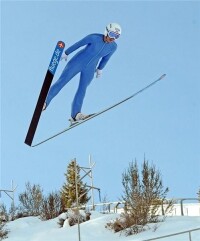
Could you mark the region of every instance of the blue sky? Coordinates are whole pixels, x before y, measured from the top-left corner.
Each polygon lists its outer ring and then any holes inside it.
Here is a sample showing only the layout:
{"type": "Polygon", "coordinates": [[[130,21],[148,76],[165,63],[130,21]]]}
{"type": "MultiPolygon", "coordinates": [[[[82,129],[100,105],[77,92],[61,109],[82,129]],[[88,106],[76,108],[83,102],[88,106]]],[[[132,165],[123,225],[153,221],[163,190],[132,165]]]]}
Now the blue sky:
{"type": "MultiPolygon", "coordinates": [[[[1,6],[1,184],[1,188],[9,188],[11,179],[18,185],[16,195],[24,190],[24,184],[28,181],[41,185],[46,193],[59,189],[65,180],[64,175],[67,166],[71,159],[76,158],[80,166],[88,166],[89,153],[96,164],[93,172],[95,185],[100,188],[102,195],[106,195],[110,201],[120,198],[122,194],[122,174],[132,160],[137,159],[139,166],[143,162],[144,156],[159,169],[162,174],[164,186],[168,186],[170,190],[168,197],[195,197],[200,185],[200,159],[199,155],[200,145],[200,82],[200,74],[199,70],[200,62],[200,2],[196,1],[187,2],[183,1],[112,1],[108,2],[102,1],[2,1],[1,6]],[[100,116],[38,147],[31,148],[23,144],[48,65],[57,41],[62,40],[69,46],[90,33],[103,33],[106,25],[111,22],[118,22],[122,27],[122,34],[118,42],[118,49],[104,70],[101,79],[94,79],[88,89],[83,108],[84,113],[93,113],[113,104],[131,95],[163,74],[167,74],[166,78],[151,88],[135,98],[100,116]]],[[[77,87],[79,76],[76,76],[53,101],[41,118],[34,141],[39,141],[67,127],[73,97],[77,87]]],[[[66,63],[61,62],[58,67],[54,81],[59,77],[66,63]]],[[[8,201],[4,194],[2,201],[8,201]]]]}

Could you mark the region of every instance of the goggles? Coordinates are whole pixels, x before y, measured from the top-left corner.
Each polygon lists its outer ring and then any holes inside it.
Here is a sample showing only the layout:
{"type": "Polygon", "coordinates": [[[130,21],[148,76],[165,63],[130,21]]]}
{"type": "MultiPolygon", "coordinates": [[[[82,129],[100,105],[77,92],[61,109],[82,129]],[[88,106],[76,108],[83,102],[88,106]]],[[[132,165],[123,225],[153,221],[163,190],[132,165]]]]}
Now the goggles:
{"type": "Polygon", "coordinates": [[[111,38],[118,39],[120,36],[121,35],[117,33],[112,31],[108,31],[108,35],[110,39],[111,38]]]}

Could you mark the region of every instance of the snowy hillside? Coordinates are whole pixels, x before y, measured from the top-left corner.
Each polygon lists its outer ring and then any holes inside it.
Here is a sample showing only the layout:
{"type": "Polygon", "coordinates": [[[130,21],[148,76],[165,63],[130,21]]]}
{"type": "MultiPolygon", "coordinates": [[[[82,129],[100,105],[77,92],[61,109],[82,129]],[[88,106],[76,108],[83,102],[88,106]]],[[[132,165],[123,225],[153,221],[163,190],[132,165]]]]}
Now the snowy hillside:
{"type": "MultiPolygon", "coordinates": [[[[119,233],[114,233],[105,228],[106,223],[115,218],[120,214],[101,214],[97,212],[92,212],[91,220],[81,224],[80,227],[81,237],[81,241],[136,241],[141,241],[149,238],[153,238],[178,232],[186,231],[191,229],[200,228],[200,217],[169,217],[163,222],[159,223],[156,232],[151,229],[137,235],[125,237],[125,236],[119,233]]],[[[10,230],[7,241],[68,241],[78,241],[78,234],[77,225],[71,227],[67,227],[59,228],[58,223],[58,217],[52,220],[46,221],[42,221],[36,217],[29,217],[16,220],[7,224],[7,228],[10,230]]],[[[189,237],[188,234],[182,234],[182,235],[166,238],[160,240],[167,241],[189,241],[189,237]]],[[[192,241],[200,241],[200,230],[192,232],[192,241]]]]}

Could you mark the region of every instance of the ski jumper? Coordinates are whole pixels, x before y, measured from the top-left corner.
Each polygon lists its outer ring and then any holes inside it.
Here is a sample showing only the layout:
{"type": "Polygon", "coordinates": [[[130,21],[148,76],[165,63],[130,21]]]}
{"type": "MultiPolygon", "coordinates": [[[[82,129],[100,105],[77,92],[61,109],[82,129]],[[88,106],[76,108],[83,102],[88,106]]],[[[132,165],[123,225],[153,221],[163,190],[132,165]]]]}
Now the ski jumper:
{"type": "Polygon", "coordinates": [[[47,107],[51,101],[59,92],[74,76],[80,72],[80,78],[79,85],[72,104],[71,115],[73,119],[77,113],[81,112],[81,110],[87,87],[91,82],[94,76],[96,69],[102,70],[105,66],[110,58],[117,48],[117,44],[114,41],[109,43],[104,42],[104,34],[91,34],[74,44],[65,51],[66,55],[70,54],[74,51],[83,46],[85,46],[85,48],[81,50],[74,56],[71,59],[67,64],[62,73],[59,79],[51,87],[46,100],[47,107]]]}

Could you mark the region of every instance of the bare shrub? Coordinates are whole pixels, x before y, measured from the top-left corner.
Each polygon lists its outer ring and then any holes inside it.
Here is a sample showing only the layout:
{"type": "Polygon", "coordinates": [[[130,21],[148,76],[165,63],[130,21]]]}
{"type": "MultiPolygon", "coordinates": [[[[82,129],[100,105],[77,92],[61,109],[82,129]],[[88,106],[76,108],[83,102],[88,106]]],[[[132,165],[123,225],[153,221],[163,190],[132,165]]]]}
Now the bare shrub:
{"type": "Polygon", "coordinates": [[[199,201],[200,203],[200,187],[197,193],[199,201]]]}
{"type": "Polygon", "coordinates": [[[67,219],[68,221],[69,226],[73,226],[79,223],[82,223],[90,220],[91,213],[90,212],[86,212],[81,210],[80,211],[76,208],[72,209],[68,209],[66,213],[65,212],[65,217],[63,217],[63,215],[59,218],[58,225],[62,228],[64,223],[67,219]]]}
{"type": "Polygon", "coordinates": [[[58,223],[59,227],[63,227],[65,220],[64,218],[59,218],[58,223]]]}
{"type": "Polygon", "coordinates": [[[44,197],[42,203],[41,207],[41,211],[40,216],[42,220],[48,220],[57,217],[62,211],[61,198],[60,194],[56,192],[51,192],[45,199],[44,197]]]}
{"type": "Polygon", "coordinates": [[[5,224],[0,218],[0,240],[2,240],[6,238],[7,238],[8,231],[9,230],[5,229],[5,226],[4,228],[5,224]]]}
{"type": "Polygon", "coordinates": [[[117,219],[106,224],[106,228],[113,230],[114,232],[118,232],[122,231],[124,232],[126,236],[139,233],[140,232],[145,230],[145,227],[144,227],[140,225],[136,225],[134,221],[130,215],[122,213],[120,216],[120,218],[117,218],[117,219]]]}
{"type": "Polygon", "coordinates": [[[6,206],[2,204],[0,204],[0,240],[2,240],[6,238],[8,233],[8,231],[9,230],[5,229],[5,225],[6,223],[9,219],[8,212],[7,214],[6,206]]]}
{"type": "MultiPolygon", "coordinates": [[[[168,188],[164,188],[163,186],[160,172],[156,169],[154,165],[150,166],[148,161],[144,160],[142,167],[141,175],[140,175],[137,163],[137,161],[130,163],[128,170],[123,173],[122,178],[122,182],[124,189],[124,193],[123,197],[122,197],[126,204],[126,213],[121,215],[120,218],[114,221],[107,224],[107,227],[112,229],[116,232],[120,231],[125,230],[126,235],[134,234],[140,232],[144,230],[148,223],[156,223],[161,221],[158,214],[158,211],[162,203],[166,200],[166,196],[169,190],[168,188]]],[[[167,206],[165,213],[171,209],[173,202],[168,200],[167,206]]]]}
{"type": "Polygon", "coordinates": [[[40,214],[40,210],[42,202],[43,197],[42,190],[40,186],[41,185],[31,185],[29,182],[25,184],[26,188],[26,190],[22,193],[19,195],[20,207],[21,212],[24,213],[28,214],[28,216],[37,216],[40,214]]]}
{"type": "Polygon", "coordinates": [[[5,222],[9,221],[9,214],[7,212],[6,206],[4,204],[0,204],[0,218],[1,222],[5,222]]]}

